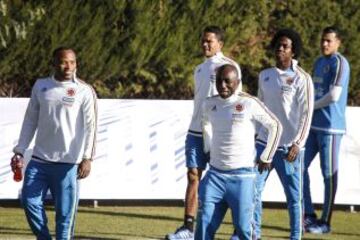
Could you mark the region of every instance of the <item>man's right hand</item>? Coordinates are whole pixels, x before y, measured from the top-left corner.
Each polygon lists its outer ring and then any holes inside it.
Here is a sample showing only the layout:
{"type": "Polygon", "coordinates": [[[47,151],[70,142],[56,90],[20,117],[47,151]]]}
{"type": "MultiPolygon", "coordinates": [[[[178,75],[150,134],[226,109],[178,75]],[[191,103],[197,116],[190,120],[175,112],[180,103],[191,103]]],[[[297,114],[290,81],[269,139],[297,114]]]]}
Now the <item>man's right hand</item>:
{"type": "Polygon", "coordinates": [[[258,170],[260,173],[261,174],[264,170],[269,171],[270,171],[271,167],[271,163],[267,163],[263,162],[260,160],[258,162],[258,170]]]}
{"type": "Polygon", "coordinates": [[[11,159],[11,163],[10,163],[12,171],[15,172],[15,170],[21,168],[19,169],[23,168],[24,164],[24,160],[22,155],[18,153],[15,153],[13,157],[11,159]]]}

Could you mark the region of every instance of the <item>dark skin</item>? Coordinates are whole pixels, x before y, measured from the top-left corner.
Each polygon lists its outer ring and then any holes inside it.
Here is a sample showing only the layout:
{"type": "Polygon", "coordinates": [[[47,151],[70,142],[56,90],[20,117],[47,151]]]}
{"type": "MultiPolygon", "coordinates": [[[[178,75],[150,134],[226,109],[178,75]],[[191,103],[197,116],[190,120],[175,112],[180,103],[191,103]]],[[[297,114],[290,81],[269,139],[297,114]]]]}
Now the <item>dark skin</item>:
{"type": "MultiPolygon", "coordinates": [[[[192,216],[196,216],[197,206],[197,196],[199,183],[202,175],[202,169],[198,168],[188,168],[187,176],[188,180],[185,199],[185,215],[192,216]]],[[[217,53],[220,52],[223,46],[223,42],[218,39],[216,34],[212,32],[204,32],[201,37],[201,47],[204,57],[209,58],[213,56],[217,53]]]]}
{"type": "MultiPolygon", "coordinates": [[[[292,48],[292,40],[286,37],[286,36],[282,36],[284,37],[279,38],[278,42],[275,44],[275,48],[274,50],[276,62],[276,67],[282,70],[285,70],[291,67],[292,63],[292,59],[294,55],[292,48]]],[[[290,162],[293,162],[296,158],[300,150],[299,146],[294,143],[293,143],[289,149],[289,150],[285,159],[290,162]]],[[[259,169],[260,173],[265,170],[270,170],[271,168],[271,163],[264,163],[259,160],[258,159],[259,169]]]]}
{"type": "MultiPolygon", "coordinates": [[[[75,73],[77,65],[76,59],[76,55],[74,51],[70,49],[65,50],[61,51],[57,54],[53,60],[54,76],[57,81],[67,81],[72,79],[75,73]]],[[[90,175],[91,167],[91,159],[82,159],[79,165],[78,170],[78,178],[81,179],[85,178],[90,175]]],[[[11,159],[11,166],[13,173],[15,170],[15,168],[23,168],[24,164],[24,160],[22,154],[16,152],[11,159]]]]}
{"type": "MultiPolygon", "coordinates": [[[[294,55],[292,48],[292,40],[284,36],[279,39],[278,44],[276,44],[275,52],[276,60],[276,66],[280,69],[285,70],[291,67],[292,61],[292,59],[294,55]]],[[[286,159],[287,161],[292,162],[295,160],[300,150],[299,146],[294,143],[293,143],[291,147],[289,149],[286,159]]]]}
{"type": "Polygon", "coordinates": [[[216,88],[221,98],[225,99],[230,97],[230,96],[234,94],[239,84],[239,81],[235,67],[231,67],[229,66],[224,69],[220,74],[217,74],[216,79],[216,88]]]}
{"type": "MultiPolygon", "coordinates": [[[[221,98],[225,99],[230,97],[230,96],[234,94],[239,84],[239,80],[238,78],[236,69],[233,67],[227,67],[219,74],[217,74],[216,81],[216,87],[219,94],[221,98]]],[[[260,160],[258,160],[258,169],[261,174],[264,170],[270,170],[271,166],[271,164],[269,163],[265,163],[260,160]]]]}

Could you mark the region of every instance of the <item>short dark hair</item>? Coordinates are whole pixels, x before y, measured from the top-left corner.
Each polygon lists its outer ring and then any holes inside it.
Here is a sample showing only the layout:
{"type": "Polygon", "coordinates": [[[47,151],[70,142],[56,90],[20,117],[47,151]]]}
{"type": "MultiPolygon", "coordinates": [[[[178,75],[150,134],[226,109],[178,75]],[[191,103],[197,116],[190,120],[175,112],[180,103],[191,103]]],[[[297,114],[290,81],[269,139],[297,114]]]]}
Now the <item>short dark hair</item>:
{"type": "Polygon", "coordinates": [[[341,40],[341,34],[339,28],[338,28],[335,26],[329,26],[325,28],[324,27],[322,34],[325,35],[323,34],[335,33],[336,37],[337,38],[341,40]]]}
{"type": "Polygon", "coordinates": [[[292,42],[292,51],[294,54],[294,58],[296,59],[300,56],[302,49],[302,41],[300,35],[295,31],[292,29],[286,28],[278,31],[274,36],[270,44],[271,49],[275,49],[276,45],[281,37],[285,37],[289,38],[292,42]]]}
{"type": "Polygon", "coordinates": [[[218,26],[212,25],[205,27],[203,31],[203,34],[207,32],[214,33],[219,41],[224,42],[225,38],[225,33],[223,29],[218,26]]]}
{"type": "Polygon", "coordinates": [[[229,68],[236,73],[237,80],[239,80],[240,82],[239,75],[237,68],[234,65],[230,64],[223,64],[225,65],[221,65],[216,71],[216,79],[220,76],[225,69],[229,68]]]}
{"type": "Polygon", "coordinates": [[[72,51],[76,54],[74,50],[75,49],[73,49],[69,47],[63,46],[61,46],[57,48],[53,51],[52,56],[52,60],[54,63],[56,59],[57,61],[58,54],[63,51],[72,51]]]}

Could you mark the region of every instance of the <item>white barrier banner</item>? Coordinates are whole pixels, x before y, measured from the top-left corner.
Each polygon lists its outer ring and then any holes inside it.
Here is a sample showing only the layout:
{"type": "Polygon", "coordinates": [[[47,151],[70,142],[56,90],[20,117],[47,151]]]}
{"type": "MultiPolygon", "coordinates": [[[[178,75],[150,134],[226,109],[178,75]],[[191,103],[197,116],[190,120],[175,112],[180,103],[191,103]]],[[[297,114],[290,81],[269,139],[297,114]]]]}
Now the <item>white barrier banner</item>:
{"type": "MultiPolygon", "coordinates": [[[[80,194],[81,199],[184,199],[186,183],[186,174],[184,144],[187,130],[191,117],[193,105],[192,101],[176,100],[121,100],[99,99],[98,104],[99,111],[96,156],[92,165],[92,170],[89,177],[81,181],[80,194]]],[[[17,142],[28,99],[22,98],[0,98],[0,199],[17,199],[21,193],[22,183],[14,182],[9,164],[12,153],[12,149],[17,142]]],[[[356,131],[356,120],[360,118],[360,108],[348,107],[347,112],[347,118],[348,132],[342,140],[340,155],[338,191],[335,202],[341,204],[351,204],[360,205],[360,131],[356,131]]],[[[264,191],[263,201],[285,202],[285,197],[281,184],[274,170],[270,175],[264,191]]],[[[323,182],[319,165],[319,160],[315,159],[310,169],[311,189],[314,202],[322,203],[323,199],[323,182]]],[[[31,146],[25,155],[27,162],[31,156],[31,146]]]]}

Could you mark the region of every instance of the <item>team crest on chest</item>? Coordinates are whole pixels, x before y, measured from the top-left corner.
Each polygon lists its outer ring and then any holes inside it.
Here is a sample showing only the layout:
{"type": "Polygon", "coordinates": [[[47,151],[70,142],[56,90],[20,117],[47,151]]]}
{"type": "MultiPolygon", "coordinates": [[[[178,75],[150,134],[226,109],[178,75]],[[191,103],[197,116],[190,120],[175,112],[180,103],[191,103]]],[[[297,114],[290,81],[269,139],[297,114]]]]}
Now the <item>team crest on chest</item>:
{"type": "Polygon", "coordinates": [[[76,91],[75,88],[67,88],[66,91],[66,95],[62,97],[62,103],[66,106],[70,107],[74,104],[75,100],[76,91]]]}
{"type": "Polygon", "coordinates": [[[289,78],[286,79],[286,83],[289,85],[292,85],[294,82],[294,78],[289,77],[289,78]]]}
{"type": "Polygon", "coordinates": [[[235,106],[235,110],[232,114],[232,123],[234,124],[238,122],[242,122],[243,121],[245,117],[245,113],[242,111],[244,110],[244,106],[241,104],[236,104],[235,106]]]}
{"type": "Polygon", "coordinates": [[[235,110],[238,112],[242,112],[244,108],[243,105],[239,104],[238,103],[235,107],[235,110]]]}
{"type": "Polygon", "coordinates": [[[74,88],[70,88],[66,89],[66,94],[68,97],[72,97],[75,96],[76,92],[74,88]]]}
{"type": "Polygon", "coordinates": [[[330,67],[331,66],[327,65],[323,68],[323,73],[328,73],[330,69],[330,67]]]}

